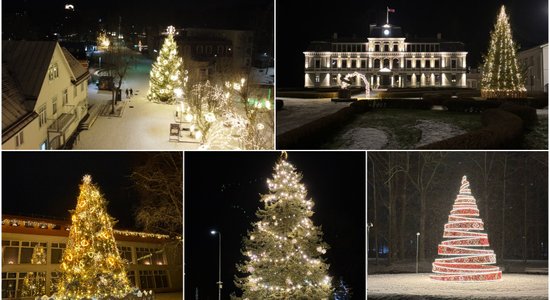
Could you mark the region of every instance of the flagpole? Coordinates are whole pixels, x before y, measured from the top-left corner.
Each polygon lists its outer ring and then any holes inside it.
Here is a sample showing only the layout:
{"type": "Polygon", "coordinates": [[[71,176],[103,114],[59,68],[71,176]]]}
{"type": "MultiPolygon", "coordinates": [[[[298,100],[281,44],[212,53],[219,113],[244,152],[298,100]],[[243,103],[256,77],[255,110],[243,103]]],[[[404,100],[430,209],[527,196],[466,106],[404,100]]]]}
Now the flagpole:
{"type": "Polygon", "coordinates": [[[387,20],[386,24],[389,24],[389,7],[387,7],[387,20]]]}

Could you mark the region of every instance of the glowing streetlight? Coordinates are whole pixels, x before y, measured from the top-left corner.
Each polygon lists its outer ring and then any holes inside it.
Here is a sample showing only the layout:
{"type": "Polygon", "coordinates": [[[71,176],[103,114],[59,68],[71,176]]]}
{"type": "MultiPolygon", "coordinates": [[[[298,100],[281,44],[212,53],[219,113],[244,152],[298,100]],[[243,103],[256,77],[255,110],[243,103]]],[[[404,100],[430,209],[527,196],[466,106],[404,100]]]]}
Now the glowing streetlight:
{"type": "Polygon", "coordinates": [[[222,287],[221,274],[221,232],[216,230],[211,230],[211,235],[215,235],[218,234],[219,240],[219,247],[218,251],[219,257],[219,263],[218,270],[219,268],[218,280],[217,285],[218,283],[218,300],[221,300],[221,291],[222,287]]]}
{"type": "Polygon", "coordinates": [[[418,263],[419,257],[419,240],[420,232],[417,232],[416,235],[416,273],[418,273],[418,267],[419,261],[418,263]]]}

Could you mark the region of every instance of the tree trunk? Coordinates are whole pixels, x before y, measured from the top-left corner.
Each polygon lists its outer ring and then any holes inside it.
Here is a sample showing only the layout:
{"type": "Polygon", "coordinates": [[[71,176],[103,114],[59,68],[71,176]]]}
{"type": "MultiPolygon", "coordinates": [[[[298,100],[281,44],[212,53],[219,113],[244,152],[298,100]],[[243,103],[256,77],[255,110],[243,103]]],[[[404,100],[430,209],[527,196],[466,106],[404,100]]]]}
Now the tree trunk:
{"type": "Polygon", "coordinates": [[[504,153],[503,172],[503,189],[501,215],[501,220],[502,224],[501,233],[501,251],[500,258],[504,260],[505,254],[505,246],[506,216],[506,189],[507,167],[507,155],[508,154],[504,153]]]}
{"type": "Polygon", "coordinates": [[[420,215],[419,230],[420,234],[419,241],[419,261],[424,261],[426,256],[425,255],[425,247],[426,237],[425,239],[426,233],[425,227],[426,221],[426,202],[426,195],[425,191],[421,191],[420,196],[420,215]]]}
{"type": "MultiPolygon", "coordinates": [[[[401,182],[402,186],[400,190],[401,191],[400,204],[400,210],[399,215],[400,213],[399,233],[400,231],[399,248],[400,249],[399,256],[400,260],[406,259],[406,242],[407,238],[406,225],[407,216],[408,216],[406,209],[407,205],[407,178],[405,173],[401,171],[401,182]]],[[[408,172],[409,166],[409,152],[407,152],[405,158],[404,165],[405,172],[408,172]]]]}
{"type": "Polygon", "coordinates": [[[527,179],[526,166],[527,168],[526,162],[527,156],[524,156],[523,161],[523,195],[523,206],[524,211],[523,226],[523,259],[524,263],[526,263],[527,257],[526,258],[527,250],[527,179]]]}
{"type": "Polygon", "coordinates": [[[372,169],[373,189],[373,202],[374,218],[373,222],[374,234],[375,257],[375,263],[378,264],[379,255],[378,252],[378,233],[377,212],[377,207],[376,200],[377,202],[376,186],[375,171],[374,160],[370,160],[372,161],[372,169]]]}

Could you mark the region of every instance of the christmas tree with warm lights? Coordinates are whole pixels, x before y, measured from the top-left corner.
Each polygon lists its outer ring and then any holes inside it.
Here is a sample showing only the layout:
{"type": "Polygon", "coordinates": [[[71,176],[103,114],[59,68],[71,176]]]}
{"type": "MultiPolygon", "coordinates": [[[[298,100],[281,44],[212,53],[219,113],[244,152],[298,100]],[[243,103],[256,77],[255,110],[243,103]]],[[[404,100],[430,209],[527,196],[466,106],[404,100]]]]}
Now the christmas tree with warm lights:
{"type": "MultiPolygon", "coordinates": [[[[30,297],[40,295],[44,295],[45,292],[46,280],[45,272],[28,272],[23,281],[22,292],[21,296],[26,297],[30,297]]],[[[46,265],[46,252],[43,246],[39,245],[36,245],[33,250],[33,253],[31,259],[31,265],[46,265]]]]}
{"type": "Polygon", "coordinates": [[[182,88],[182,73],[181,69],[183,64],[183,60],[178,54],[177,45],[174,39],[175,29],[172,25],[167,28],[167,36],[164,41],[162,48],[159,53],[157,60],[153,65],[150,74],[150,86],[147,97],[151,101],[156,101],[166,103],[172,103],[176,99],[175,91],[182,88]]]}
{"type": "Polygon", "coordinates": [[[435,274],[430,276],[432,279],[444,281],[493,281],[502,279],[502,273],[499,267],[491,265],[496,263],[496,256],[493,250],[488,249],[489,245],[488,233],[481,233],[484,229],[484,222],[479,218],[479,211],[477,206],[475,197],[472,195],[467,178],[463,176],[460,189],[448,219],[448,223],[445,225],[443,238],[445,239],[438,247],[438,254],[446,257],[436,259],[432,266],[432,270],[435,274]]]}
{"type": "Polygon", "coordinates": [[[236,279],[236,285],[243,291],[241,299],[328,299],[332,291],[331,279],[328,275],[329,266],[323,257],[329,246],[322,241],[322,232],[320,227],[314,225],[311,219],[314,202],[307,198],[307,191],[305,185],[301,182],[302,176],[293,165],[288,162],[285,152],[276,164],[274,170],[273,178],[267,180],[269,188],[269,193],[261,196],[263,207],[258,210],[256,214],[259,219],[244,240],[244,248],[242,252],[246,257],[245,261],[237,266],[238,270],[247,276],[236,279]]]}
{"type": "Polygon", "coordinates": [[[85,175],[81,184],[76,209],[72,211],[71,224],[67,246],[63,254],[61,265],[61,274],[57,293],[58,299],[91,299],[122,298],[128,294],[131,289],[126,273],[126,263],[119,255],[113,232],[113,225],[117,222],[107,214],[106,207],[107,203],[96,185],[92,183],[90,175],[85,175]]]}
{"type": "Polygon", "coordinates": [[[526,91],[524,84],[523,77],[518,66],[516,54],[516,45],[513,39],[508,16],[507,16],[504,5],[502,6],[492,33],[487,55],[485,56],[482,68],[481,91],[481,96],[487,98],[518,98],[525,97],[526,91]]]}

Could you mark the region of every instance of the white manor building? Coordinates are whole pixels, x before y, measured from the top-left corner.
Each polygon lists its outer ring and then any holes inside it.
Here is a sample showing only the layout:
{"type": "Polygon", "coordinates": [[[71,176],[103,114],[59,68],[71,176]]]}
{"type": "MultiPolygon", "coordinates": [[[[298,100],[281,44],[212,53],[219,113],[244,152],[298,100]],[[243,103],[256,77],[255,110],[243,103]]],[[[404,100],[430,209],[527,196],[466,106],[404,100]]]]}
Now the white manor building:
{"type": "Polygon", "coordinates": [[[366,39],[338,39],[335,35],[333,40],[326,42],[312,42],[305,53],[305,88],[328,87],[338,87],[346,75],[357,72],[365,77],[355,76],[350,83],[353,86],[365,86],[366,79],[372,88],[385,87],[466,87],[466,59],[467,53],[464,49],[464,43],[442,41],[439,33],[437,39],[427,40],[410,40],[403,36],[401,27],[387,24],[382,26],[370,25],[370,36],[366,39]]]}

